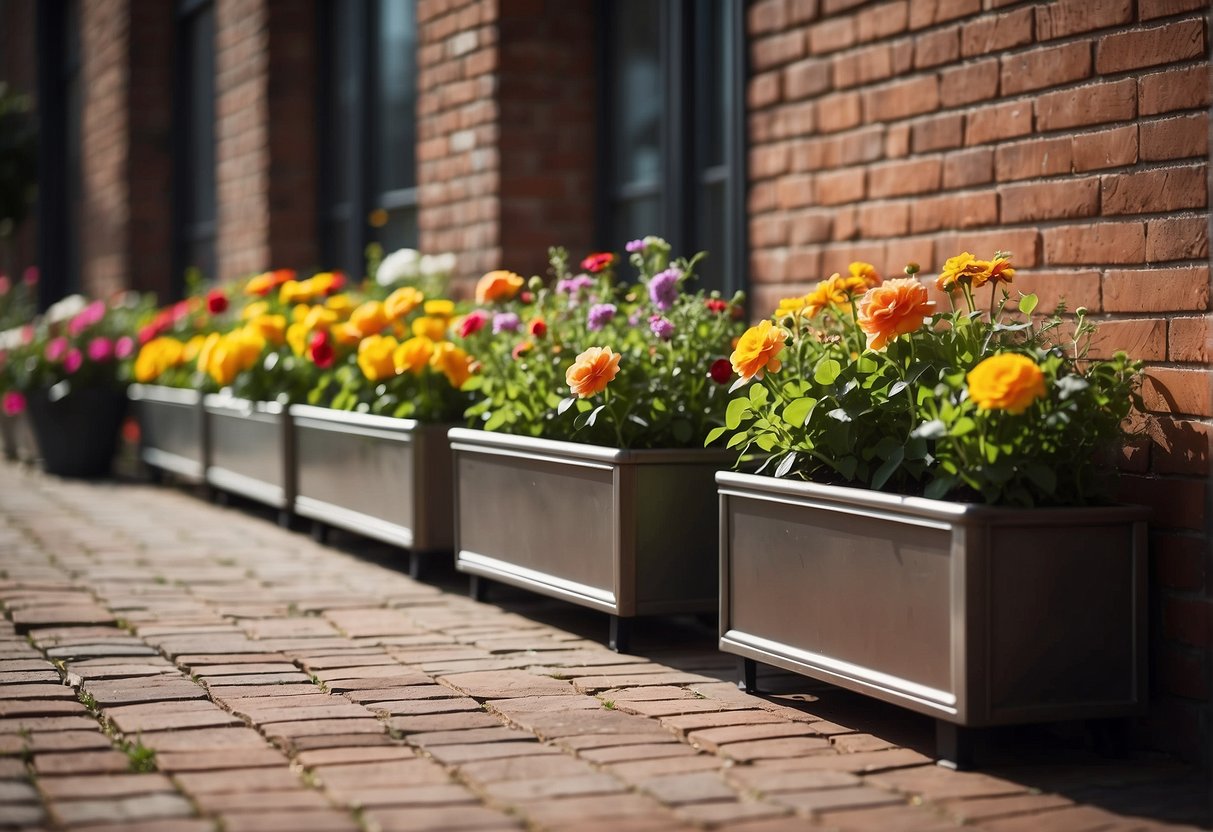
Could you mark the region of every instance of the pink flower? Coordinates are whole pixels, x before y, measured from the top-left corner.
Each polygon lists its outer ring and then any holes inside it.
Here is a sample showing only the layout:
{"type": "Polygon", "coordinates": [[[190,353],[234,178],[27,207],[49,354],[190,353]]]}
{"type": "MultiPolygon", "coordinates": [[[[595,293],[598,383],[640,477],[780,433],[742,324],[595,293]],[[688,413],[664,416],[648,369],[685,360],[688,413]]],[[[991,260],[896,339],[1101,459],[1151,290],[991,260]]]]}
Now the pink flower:
{"type": "Polygon", "coordinates": [[[11,289],[11,281],[6,274],[0,274],[0,296],[7,295],[11,289]]]}
{"type": "Polygon", "coordinates": [[[98,323],[105,317],[106,307],[104,301],[93,301],[71,320],[68,326],[69,333],[74,336],[78,336],[90,327],[98,323]]]}
{"type": "Polygon", "coordinates": [[[22,344],[27,346],[33,343],[35,336],[35,330],[33,326],[26,324],[21,331],[21,338],[22,344]]]}
{"type": "Polygon", "coordinates": [[[24,411],[26,406],[26,400],[24,394],[18,391],[7,391],[3,394],[2,401],[2,408],[4,413],[9,416],[14,416],[18,415],[24,411]]]}
{"type": "Polygon", "coordinates": [[[45,357],[48,361],[57,362],[63,360],[69,349],[69,343],[66,338],[61,336],[52,339],[48,342],[44,352],[45,357]]]}
{"type": "Polygon", "coordinates": [[[134,348],[135,344],[134,339],[129,336],[122,336],[116,342],[114,346],[114,356],[119,360],[124,360],[130,357],[134,352],[134,348]]]}
{"type": "Polygon", "coordinates": [[[39,277],[39,270],[34,265],[26,268],[23,274],[23,282],[30,287],[34,286],[38,283],[39,277]]]}
{"type": "Polygon", "coordinates": [[[460,322],[457,329],[459,336],[465,338],[478,331],[483,328],[489,319],[488,313],[482,310],[474,310],[464,317],[460,322]]]}
{"type": "Polygon", "coordinates": [[[87,346],[87,352],[89,359],[95,362],[102,362],[107,361],[114,357],[115,351],[114,344],[108,338],[102,337],[98,337],[91,340],[87,346]]]}
{"type": "Polygon", "coordinates": [[[80,350],[73,348],[67,354],[64,359],[64,367],[67,373],[73,374],[79,370],[83,363],[83,356],[80,350]]]}

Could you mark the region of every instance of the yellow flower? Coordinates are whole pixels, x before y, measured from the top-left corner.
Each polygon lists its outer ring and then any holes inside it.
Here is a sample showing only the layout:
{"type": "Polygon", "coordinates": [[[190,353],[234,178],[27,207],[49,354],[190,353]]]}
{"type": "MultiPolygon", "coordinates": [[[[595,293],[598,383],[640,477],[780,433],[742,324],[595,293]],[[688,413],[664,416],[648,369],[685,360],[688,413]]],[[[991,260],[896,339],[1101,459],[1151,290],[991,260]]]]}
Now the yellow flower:
{"type": "Polygon", "coordinates": [[[431,339],[421,336],[408,339],[397,347],[393,355],[394,366],[396,373],[401,374],[411,372],[415,375],[420,375],[431,360],[435,349],[435,344],[431,339]]]}
{"type": "Polygon", "coordinates": [[[362,340],[358,348],[357,362],[365,377],[371,381],[379,381],[393,377],[396,373],[393,357],[394,352],[398,345],[396,339],[390,336],[370,335],[362,340]]]}
{"type": "Polygon", "coordinates": [[[246,321],[268,313],[270,308],[268,302],[264,301],[257,301],[250,304],[244,308],[241,314],[241,319],[246,321]]]}
{"type": "Polygon", "coordinates": [[[291,323],[286,332],[286,340],[290,347],[293,354],[297,356],[303,356],[306,350],[311,332],[309,328],[302,322],[291,323]]]}
{"type": "Polygon", "coordinates": [[[279,288],[279,293],[278,298],[280,303],[284,305],[290,305],[310,301],[310,295],[309,288],[306,284],[306,281],[302,282],[294,280],[290,280],[282,284],[279,288]]]}
{"type": "Polygon", "coordinates": [[[433,299],[425,302],[424,307],[425,315],[444,318],[451,318],[454,314],[455,306],[454,302],[448,299],[433,299]]]}
{"type": "Polygon", "coordinates": [[[344,283],[344,279],[333,272],[322,272],[314,275],[308,281],[317,297],[326,294],[333,289],[335,285],[344,283]]]}
{"type": "Polygon", "coordinates": [[[200,369],[204,369],[220,386],[230,385],[239,373],[251,367],[259,356],[266,343],[258,331],[250,326],[222,335],[208,352],[205,347],[200,356],[200,369]],[[205,366],[201,366],[203,355],[207,356],[205,366]]]}
{"type": "Polygon", "coordinates": [[[337,323],[338,319],[337,313],[322,306],[315,306],[310,308],[307,314],[303,319],[302,322],[309,331],[319,329],[326,329],[337,323]]]}
{"type": "Polygon", "coordinates": [[[994,282],[1000,282],[1012,283],[1015,272],[1015,268],[1011,267],[1011,262],[1008,255],[998,252],[990,263],[990,280],[994,282]]]}
{"type": "Polygon", "coordinates": [[[342,319],[348,318],[354,308],[353,302],[348,295],[343,293],[331,296],[324,303],[325,308],[330,309],[342,319]]]}
{"type": "Polygon", "coordinates": [[[784,347],[785,333],[766,319],[743,333],[730,357],[731,366],[738,375],[747,380],[754,378],[762,378],[765,372],[777,372],[782,366],[778,356],[784,347]]]}
{"type": "Polygon", "coordinates": [[[309,312],[312,307],[305,303],[299,303],[292,307],[291,312],[291,321],[294,322],[302,321],[309,312]]]}
{"type": "Polygon", "coordinates": [[[476,302],[481,305],[498,301],[510,300],[520,291],[525,281],[520,275],[506,270],[496,270],[487,273],[478,281],[475,292],[476,302]]]}
{"type": "Polygon", "coordinates": [[[423,301],[423,294],[414,287],[405,286],[394,291],[384,300],[384,310],[389,319],[396,320],[412,312],[423,301]]]}
{"type": "Polygon", "coordinates": [[[863,282],[864,290],[872,288],[879,285],[883,282],[882,278],[872,264],[860,261],[856,261],[849,264],[848,270],[850,277],[859,279],[863,282]]]}
{"type": "Polygon", "coordinates": [[[176,339],[166,336],[162,336],[147,342],[141,349],[135,361],[134,372],[137,381],[143,383],[151,382],[168,370],[178,365],[183,359],[184,345],[176,339]]]}
{"type": "Polygon", "coordinates": [[[249,321],[245,328],[251,328],[261,335],[263,339],[275,345],[283,344],[286,327],[286,318],[281,315],[262,315],[249,321]]]}
{"type": "Polygon", "coordinates": [[[365,302],[356,308],[351,315],[350,322],[365,336],[377,333],[385,327],[389,321],[383,305],[378,301],[371,300],[365,302]]]}
{"type": "Polygon", "coordinates": [[[219,333],[213,332],[207,335],[202,345],[197,354],[196,365],[197,370],[205,373],[209,364],[210,356],[218,344],[222,337],[219,333]]]}
{"type": "Polygon", "coordinates": [[[785,317],[798,317],[804,310],[809,298],[809,294],[804,296],[781,299],[773,317],[777,319],[781,319],[785,317]]]}
{"type": "Polygon", "coordinates": [[[434,341],[445,340],[448,323],[448,319],[428,316],[424,316],[413,320],[411,327],[413,335],[417,336],[426,337],[434,341]]]}
{"type": "Polygon", "coordinates": [[[471,369],[473,360],[466,351],[449,342],[443,342],[436,345],[433,355],[430,360],[431,366],[444,374],[453,388],[460,389],[472,375],[471,369]]]}
{"type": "Polygon", "coordinates": [[[1012,414],[1020,414],[1046,393],[1044,375],[1039,366],[1029,357],[1015,353],[999,353],[982,361],[966,375],[970,398],[983,410],[1004,410],[1012,414]]]}
{"type": "Polygon", "coordinates": [[[865,290],[862,280],[853,277],[843,278],[836,273],[829,278],[819,282],[813,291],[806,295],[805,314],[811,317],[815,316],[828,306],[847,307],[853,294],[865,290]]]}
{"type": "Polygon", "coordinates": [[[345,322],[334,325],[330,331],[337,343],[344,346],[353,346],[358,344],[362,340],[363,336],[360,330],[352,324],[348,322],[345,322]]]}
{"type": "Polygon", "coordinates": [[[581,398],[587,398],[604,390],[617,375],[621,356],[613,352],[610,347],[591,347],[578,355],[574,363],[566,371],[566,381],[572,393],[581,398]]]}
{"type": "Polygon", "coordinates": [[[182,363],[187,363],[195,360],[207,339],[207,335],[197,334],[192,337],[186,342],[181,359],[182,363]]]}
{"type": "Polygon", "coordinates": [[[942,271],[936,281],[936,287],[942,291],[951,292],[959,285],[967,284],[974,288],[978,288],[990,280],[993,274],[993,264],[989,261],[980,260],[970,253],[966,251],[947,260],[942,271]]]}

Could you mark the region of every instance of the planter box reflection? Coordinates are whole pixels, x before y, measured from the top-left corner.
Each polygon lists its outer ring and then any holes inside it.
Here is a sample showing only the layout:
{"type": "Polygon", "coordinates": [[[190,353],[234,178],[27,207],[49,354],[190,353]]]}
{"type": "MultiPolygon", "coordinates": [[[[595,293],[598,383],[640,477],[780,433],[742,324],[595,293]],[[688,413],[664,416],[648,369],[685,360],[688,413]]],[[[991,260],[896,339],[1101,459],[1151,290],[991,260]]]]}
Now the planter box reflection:
{"type": "Polygon", "coordinates": [[[709,611],[717,606],[715,473],[727,456],[703,450],[627,450],[456,428],[450,431],[456,482],[456,568],[477,578],[488,578],[610,613],[612,628],[611,647],[626,649],[628,619],[640,615],[709,611]]]}
{"type": "Polygon", "coordinates": [[[410,550],[410,570],[415,576],[420,568],[420,554],[451,550],[453,543],[453,520],[451,455],[446,435],[449,425],[427,425],[415,421],[296,404],[290,408],[296,444],[297,488],[295,511],[299,515],[410,550]]]}
{"type": "Polygon", "coordinates": [[[134,384],[127,390],[140,424],[140,459],[148,467],[162,471],[166,471],[191,482],[202,482],[206,471],[204,416],[201,394],[195,390],[152,385],[134,384]]]}
{"type": "Polygon", "coordinates": [[[1146,703],[1146,510],[1134,507],[1014,510],[936,501],[729,472],[718,474],[721,517],[721,649],[745,658],[745,682],[752,686],[755,660],[824,680],[938,718],[941,756],[964,764],[967,738],[955,728],[1141,714],[1146,703]]]}
{"type": "Polygon", "coordinates": [[[215,489],[240,495],[278,509],[280,524],[290,525],[295,495],[294,479],[293,443],[290,417],[286,407],[276,402],[256,402],[219,394],[204,396],[208,458],[205,475],[207,483],[215,489]]]}

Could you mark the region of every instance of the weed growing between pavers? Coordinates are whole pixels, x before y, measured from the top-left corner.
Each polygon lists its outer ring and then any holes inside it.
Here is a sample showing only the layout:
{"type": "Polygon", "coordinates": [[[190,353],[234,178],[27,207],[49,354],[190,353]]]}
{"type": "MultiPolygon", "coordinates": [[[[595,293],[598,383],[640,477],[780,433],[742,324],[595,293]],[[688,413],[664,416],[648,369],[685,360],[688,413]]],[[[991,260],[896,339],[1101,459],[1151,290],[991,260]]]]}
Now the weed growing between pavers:
{"type": "Polygon", "coordinates": [[[616,703],[612,700],[602,700],[603,707],[610,710],[616,710],[616,703]]]}
{"type": "Polygon", "coordinates": [[[131,772],[144,773],[157,771],[155,750],[143,745],[141,740],[137,739],[133,742],[123,739],[120,744],[122,752],[127,755],[131,772]]]}

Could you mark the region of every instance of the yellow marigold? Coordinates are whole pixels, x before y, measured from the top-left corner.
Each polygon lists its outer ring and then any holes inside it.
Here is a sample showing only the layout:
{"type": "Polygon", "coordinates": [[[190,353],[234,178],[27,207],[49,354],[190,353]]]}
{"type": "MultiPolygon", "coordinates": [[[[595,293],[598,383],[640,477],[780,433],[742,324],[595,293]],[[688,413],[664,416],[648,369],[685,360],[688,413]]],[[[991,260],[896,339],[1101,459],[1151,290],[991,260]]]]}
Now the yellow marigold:
{"type": "Polygon", "coordinates": [[[285,317],[281,315],[261,315],[249,321],[246,327],[251,328],[261,335],[265,340],[275,345],[283,343],[285,337],[286,323],[285,317]]]}
{"type": "Polygon", "coordinates": [[[879,285],[884,281],[872,264],[860,261],[856,261],[849,264],[848,270],[849,276],[863,281],[865,289],[869,289],[879,285]]]}
{"type": "Polygon", "coordinates": [[[309,339],[312,331],[302,322],[295,322],[288,327],[286,333],[286,340],[293,354],[297,356],[303,356],[307,348],[309,339]]]}
{"type": "Polygon", "coordinates": [[[414,320],[411,325],[413,336],[426,337],[434,341],[445,340],[449,321],[445,318],[433,317],[427,315],[414,320]]]}
{"type": "Polygon", "coordinates": [[[613,352],[610,347],[591,347],[578,355],[574,362],[566,371],[566,381],[573,394],[581,398],[587,398],[603,391],[617,375],[621,356],[613,352]]]}
{"type": "Polygon", "coordinates": [[[141,348],[134,365],[134,374],[137,381],[143,383],[154,381],[163,373],[183,362],[184,345],[176,339],[166,336],[162,336],[149,341],[141,348]]]}
{"type": "Polygon", "coordinates": [[[394,351],[393,356],[394,367],[397,374],[409,372],[419,376],[429,363],[435,351],[435,344],[433,340],[423,336],[418,336],[409,339],[400,344],[394,351]]]}
{"type": "Polygon", "coordinates": [[[449,342],[443,342],[436,345],[430,361],[431,366],[443,373],[452,387],[456,389],[462,388],[472,374],[473,358],[465,351],[449,342]]]}
{"type": "Polygon", "coordinates": [[[264,301],[257,301],[250,304],[244,308],[241,314],[241,319],[246,321],[268,313],[270,308],[269,303],[264,301]]]}
{"type": "Polygon", "coordinates": [[[405,286],[394,291],[384,300],[384,309],[389,319],[396,320],[408,314],[420,305],[424,298],[423,294],[414,287],[405,286]]]}
{"type": "Polygon", "coordinates": [[[1011,266],[1011,262],[1008,255],[1005,255],[1000,252],[995,255],[994,259],[990,261],[990,280],[995,283],[999,282],[1012,283],[1015,272],[1015,269],[1011,266]]]}
{"type": "Polygon", "coordinates": [[[353,302],[348,295],[343,293],[332,296],[326,299],[324,306],[337,314],[339,318],[343,319],[348,318],[354,308],[353,302]]]}
{"type": "Polygon", "coordinates": [[[303,318],[302,322],[309,331],[320,329],[326,329],[337,323],[339,319],[337,313],[330,309],[320,306],[314,306],[309,308],[307,315],[303,318]]]}
{"type": "Polygon", "coordinates": [[[786,298],[781,299],[773,316],[778,319],[790,316],[797,317],[803,312],[810,296],[808,295],[798,297],[786,298]]]}
{"type": "Polygon", "coordinates": [[[455,305],[453,301],[448,299],[433,299],[424,302],[424,311],[426,315],[445,318],[449,318],[454,315],[455,305]]]}
{"type": "Polygon", "coordinates": [[[245,292],[250,295],[257,296],[264,296],[274,288],[277,284],[273,272],[267,272],[251,278],[245,286],[245,292]]]}
{"type": "Polygon", "coordinates": [[[382,330],[389,321],[382,302],[371,300],[363,303],[352,312],[349,322],[365,336],[369,336],[382,330]]]}
{"type": "Polygon", "coordinates": [[[210,356],[222,337],[221,334],[213,332],[207,335],[201,347],[198,352],[196,360],[196,369],[201,372],[207,372],[210,356]]]}
{"type": "Polygon", "coordinates": [[[867,335],[867,346],[874,350],[884,349],[888,342],[899,335],[907,334],[921,328],[933,309],[934,303],[930,301],[926,287],[914,278],[892,279],[869,290],[860,300],[857,306],[857,323],[867,335]]]}
{"type": "Polygon", "coordinates": [[[286,305],[309,302],[312,298],[312,294],[310,285],[308,281],[300,281],[292,280],[284,283],[279,287],[278,299],[281,304],[286,305]]]}
{"type": "Polygon", "coordinates": [[[329,272],[322,272],[314,275],[309,281],[317,296],[321,296],[344,284],[344,278],[337,273],[329,272]]]}
{"type": "Polygon", "coordinates": [[[191,337],[186,343],[184,347],[181,359],[182,363],[187,363],[195,360],[208,337],[202,334],[198,334],[191,337]]]}
{"type": "Polygon", "coordinates": [[[983,285],[991,278],[992,264],[988,261],[980,260],[970,253],[966,251],[948,259],[936,281],[936,287],[942,291],[951,292],[959,285],[967,284],[976,289],[983,285]]]}
{"type": "Polygon", "coordinates": [[[221,386],[230,385],[239,373],[250,368],[259,356],[266,342],[258,331],[249,327],[222,335],[210,351],[203,351],[207,356],[206,366],[202,368],[221,386]]]}
{"type": "Polygon", "coordinates": [[[778,372],[782,365],[778,357],[784,347],[785,333],[768,320],[763,320],[740,336],[736,346],[730,357],[731,366],[738,375],[747,380],[757,377],[762,378],[765,372],[778,372]]]}
{"type": "Polygon", "coordinates": [[[305,303],[300,303],[292,306],[290,320],[293,322],[298,322],[303,320],[309,312],[312,307],[305,303]]]}
{"type": "Polygon", "coordinates": [[[483,304],[512,299],[521,289],[525,281],[520,275],[507,270],[496,270],[487,273],[481,278],[476,287],[475,295],[477,304],[483,304]]]}
{"type": "Polygon", "coordinates": [[[983,410],[1004,410],[1012,414],[1020,414],[1046,393],[1044,374],[1038,365],[1029,357],[1015,353],[999,353],[982,361],[966,375],[970,398],[983,410]]]}
{"type": "Polygon", "coordinates": [[[355,326],[347,321],[333,326],[330,331],[337,343],[344,346],[353,346],[358,344],[362,340],[363,336],[360,330],[355,326]]]}
{"type": "Polygon", "coordinates": [[[861,279],[849,277],[845,279],[836,273],[829,278],[819,282],[812,292],[805,296],[806,303],[804,313],[810,317],[815,316],[828,306],[847,307],[853,295],[864,290],[864,285],[861,279]]]}
{"type": "Polygon", "coordinates": [[[373,335],[363,338],[358,347],[357,362],[365,377],[371,381],[379,381],[393,377],[396,373],[393,356],[398,344],[397,340],[390,336],[373,335]]]}

